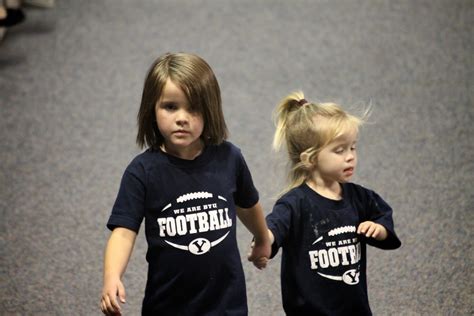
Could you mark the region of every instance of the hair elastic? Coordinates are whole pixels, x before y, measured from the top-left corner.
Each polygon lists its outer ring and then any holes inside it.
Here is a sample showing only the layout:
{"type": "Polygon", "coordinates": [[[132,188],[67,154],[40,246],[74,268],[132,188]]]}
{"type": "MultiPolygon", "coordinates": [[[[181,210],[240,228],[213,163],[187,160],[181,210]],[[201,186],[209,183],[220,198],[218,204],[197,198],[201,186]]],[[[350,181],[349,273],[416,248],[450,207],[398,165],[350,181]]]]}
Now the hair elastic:
{"type": "Polygon", "coordinates": [[[302,98],[304,99],[299,100],[298,103],[301,107],[302,106],[309,103],[306,99],[302,98]]]}

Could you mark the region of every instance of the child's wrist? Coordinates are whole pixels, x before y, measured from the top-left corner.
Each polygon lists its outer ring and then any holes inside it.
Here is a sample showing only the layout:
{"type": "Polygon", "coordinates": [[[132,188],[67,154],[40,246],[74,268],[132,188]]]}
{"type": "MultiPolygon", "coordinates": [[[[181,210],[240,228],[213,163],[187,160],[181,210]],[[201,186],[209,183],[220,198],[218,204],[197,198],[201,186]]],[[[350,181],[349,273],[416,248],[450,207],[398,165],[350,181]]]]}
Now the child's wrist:
{"type": "Polygon", "coordinates": [[[268,235],[267,234],[263,234],[263,235],[256,236],[255,235],[253,239],[255,244],[262,245],[269,243],[270,243],[270,239],[268,235]]]}
{"type": "Polygon", "coordinates": [[[388,236],[388,232],[386,228],[382,225],[380,224],[376,224],[380,226],[380,232],[376,239],[380,241],[381,241],[385,240],[388,236]]]}
{"type": "Polygon", "coordinates": [[[268,237],[269,236],[263,236],[259,237],[255,236],[254,239],[254,243],[258,245],[262,245],[268,243],[270,243],[270,241],[268,237]]]}
{"type": "Polygon", "coordinates": [[[268,229],[266,234],[262,234],[258,236],[255,235],[253,239],[253,240],[256,244],[262,245],[260,244],[265,244],[267,243],[272,244],[274,240],[273,235],[270,230],[269,231],[268,229]]]}
{"type": "Polygon", "coordinates": [[[269,228],[268,230],[268,236],[271,244],[275,243],[274,242],[274,236],[271,230],[269,228]]]}

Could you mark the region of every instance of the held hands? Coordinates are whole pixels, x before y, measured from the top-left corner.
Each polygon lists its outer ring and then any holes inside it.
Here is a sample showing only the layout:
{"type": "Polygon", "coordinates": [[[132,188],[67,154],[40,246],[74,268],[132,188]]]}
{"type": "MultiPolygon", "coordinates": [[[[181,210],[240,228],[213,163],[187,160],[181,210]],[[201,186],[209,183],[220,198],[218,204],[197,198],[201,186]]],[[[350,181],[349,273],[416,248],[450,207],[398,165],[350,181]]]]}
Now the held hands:
{"type": "Polygon", "coordinates": [[[379,241],[385,240],[387,237],[388,233],[385,227],[380,224],[370,221],[366,221],[361,223],[360,223],[357,230],[357,233],[360,234],[364,235],[368,238],[373,238],[379,241]]]}
{"type": "Polygon", "coordinates": [[[250,246],[251,248],[248,254],[248,260],[253,262],[254,266],[260,270],[265,268],[269,260],[271,253],[271,246],[273,242],[273,235],[269,229],[268,232],[268,238],[265,238],[265,240],[259,240],[256,238],[253,240],[250,246]]]}
{"type": "Polygon", "coordinates": [[[126,303],[125,298],[125,289],[122,282],[121,282],[120,278],[112,278],[108,280],[106,278],[102,292],[101,303],[101,309],[104,314],[108,316],[114,316],[121,315],[121,309],[120,305],[117,300],[117,296],[122,304],[126,303]]]}

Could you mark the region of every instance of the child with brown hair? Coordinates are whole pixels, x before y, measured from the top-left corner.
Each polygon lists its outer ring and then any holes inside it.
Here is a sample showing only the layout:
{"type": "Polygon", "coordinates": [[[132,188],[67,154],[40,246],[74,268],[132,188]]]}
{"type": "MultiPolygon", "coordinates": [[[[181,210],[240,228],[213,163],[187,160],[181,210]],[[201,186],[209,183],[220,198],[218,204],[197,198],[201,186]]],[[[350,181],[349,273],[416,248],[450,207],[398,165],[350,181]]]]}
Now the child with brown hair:
{"type": "MultiPolygon", "coordinates": [[[[236,240],[236,214],[254,236],[256,244],[248,260],[269,256],[271,248],[263,213],[249,170],[239,149],[227,141],[227,129],[223,115],[219,85],[211,68],[201,57],[192,54],[178,53],[162,55],[153,63],[146,78],[138,118],[137,144],[149,148],[134,159],[126,169],[107,226],[112,232],[106,248],[104,263],[104,282],[101,301],[101,310],[108,315],[120,314],[121,308],[117,300],[117,295],[121,303],[125,303],[125,291],[121,278],[128,263],[141,222],[145,218],[145,232],[148,245],[147,260],[149,265],[147,282],[142,310],[142,315],[247,315],[246,289],[244,275],[236,240]]],[[[254,263],[259,268],[263,268],[266,263],[254,263]]]]}

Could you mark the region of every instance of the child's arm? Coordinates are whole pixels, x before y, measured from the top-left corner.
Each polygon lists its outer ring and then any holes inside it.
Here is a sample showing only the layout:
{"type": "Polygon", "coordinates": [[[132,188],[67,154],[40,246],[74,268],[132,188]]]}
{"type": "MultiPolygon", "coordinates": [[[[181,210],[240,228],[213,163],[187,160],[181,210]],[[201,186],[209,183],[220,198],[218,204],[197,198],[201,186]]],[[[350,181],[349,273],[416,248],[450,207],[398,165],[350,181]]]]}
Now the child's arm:
{"type": "Polygon", "coordinates": [[[393,210],[378,194],[365,188],[364,193],[366,201],[364,204],[361,219],[357,232],[369,238],[366,240],[369,245],[382,249],[395,249],[400,247],[401,243],[395,232],[393,220],[392,216],[393,210]]]}
{"type": "Polygon", "coordinates": [[[124,273],[133,249],[137,233],[127,228],[117,227],[112,232],[106,247],[104,259],[104,268],[103,287],[101,301],[101,309],[104,314],[109,315],[120,315],[121,308],[117,300],[117,295],[119,298],[121,303],[125,303],[125,289],[121,280],[122,275],[124,273]]]}
{"type": "Polygon", "coordinates": [[[261,269],[265,267],[267,260],[270,256],[271,252],[271,243],[269,238],[268,229],[265,220],[263,210],[259,202],[258,202],[252,207],[245,209],[237,207],[237,214],[240,220],[253,235],[254,237],[254,245],[248,258],[249,261],[252,261],[257,268],[261,269]]]}

